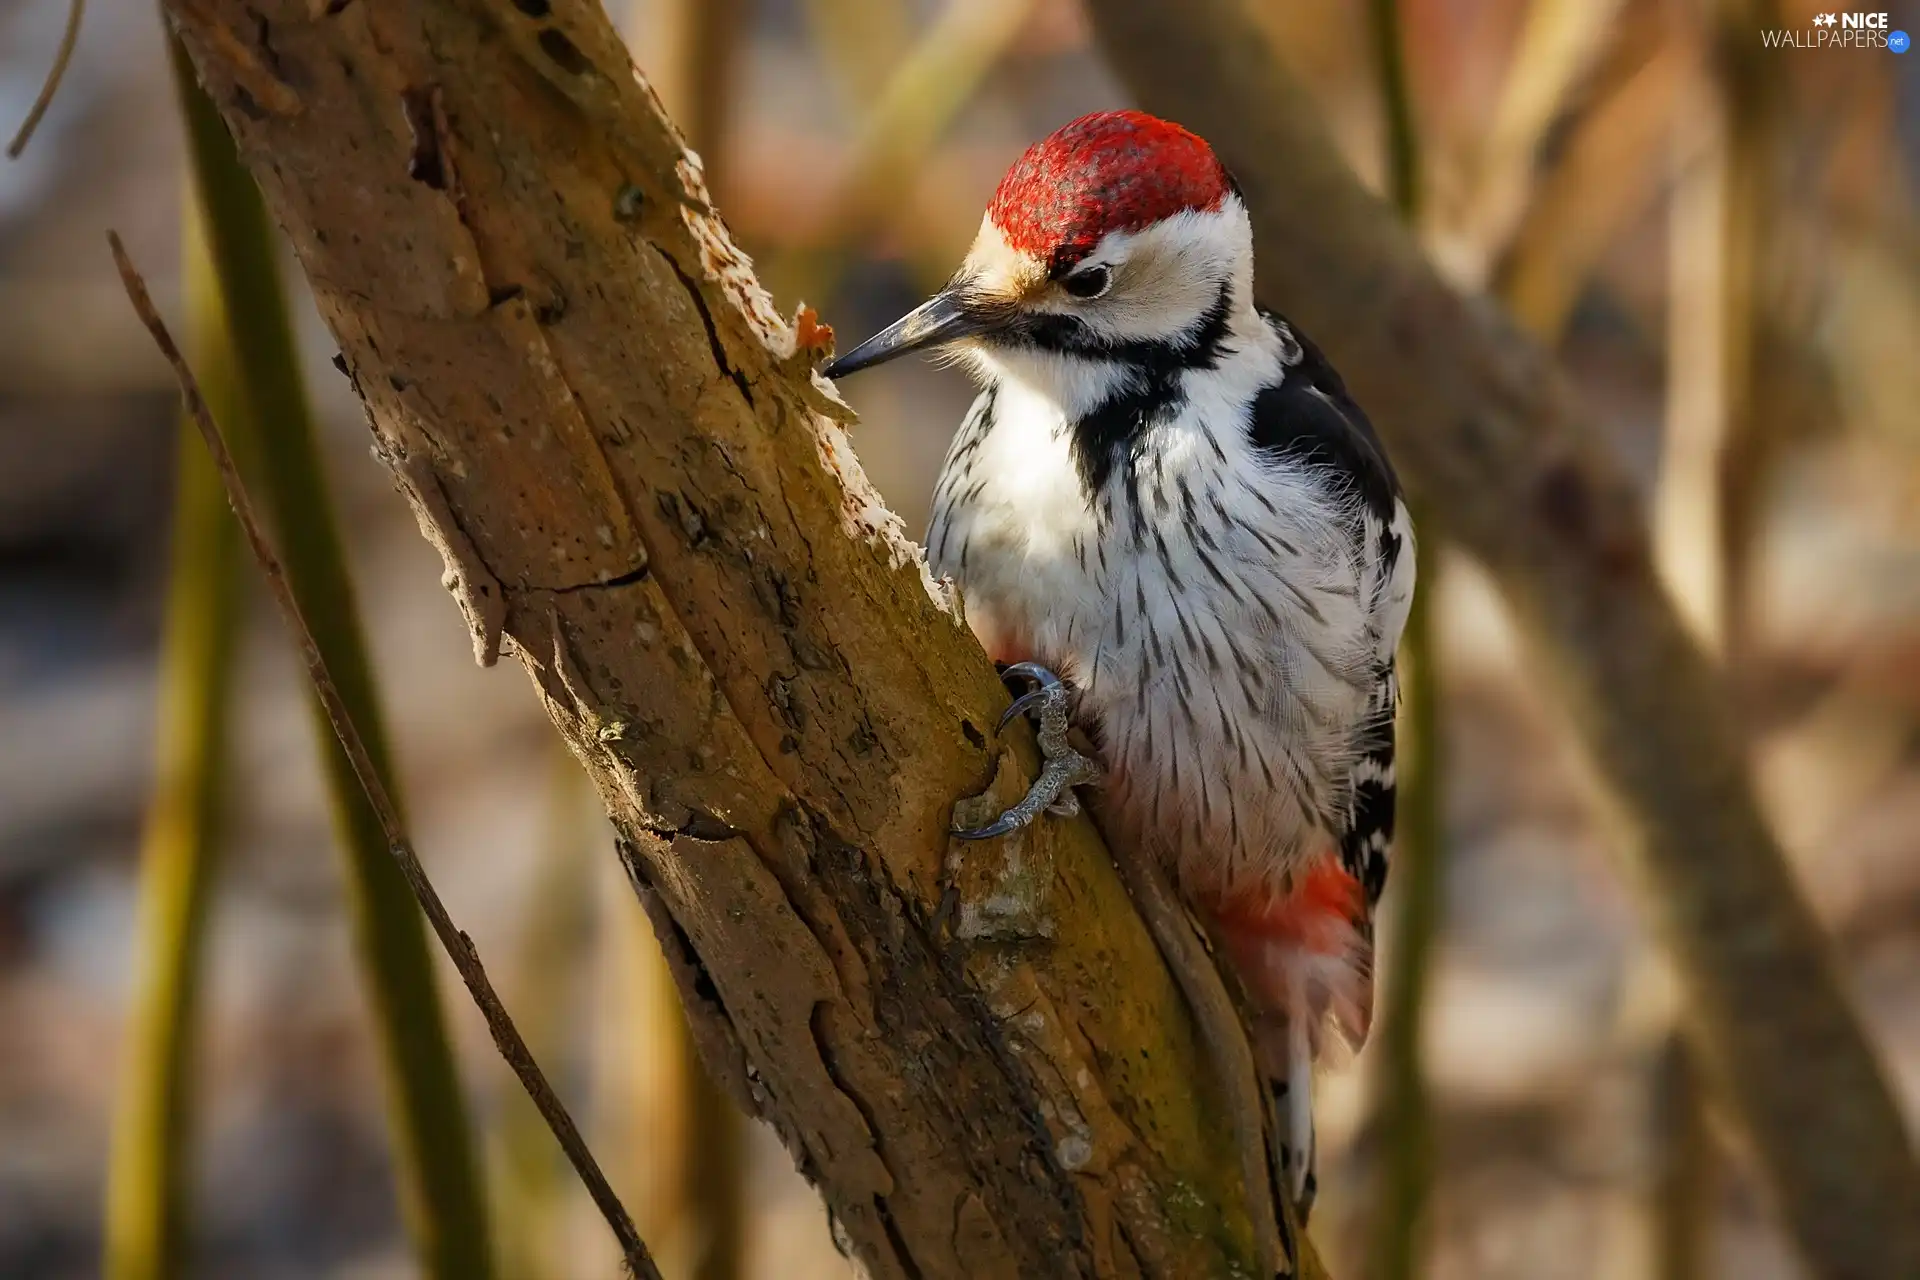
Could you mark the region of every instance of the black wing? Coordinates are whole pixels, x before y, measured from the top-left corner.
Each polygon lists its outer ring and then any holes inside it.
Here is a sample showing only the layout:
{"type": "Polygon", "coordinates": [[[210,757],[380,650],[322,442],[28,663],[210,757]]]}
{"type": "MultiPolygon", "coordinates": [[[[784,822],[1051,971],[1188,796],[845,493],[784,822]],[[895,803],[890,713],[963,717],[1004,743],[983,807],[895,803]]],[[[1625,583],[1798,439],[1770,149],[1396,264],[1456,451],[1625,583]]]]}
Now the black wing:
{"type": "Polygon", "coordinates": [[[1342,478],[1363,501],[1365,511],[1384,527],[1391,523],[1400,494],[1400,485],[1374,428],[1318,347],[1275,312],[1261,312],[1282,342],[1286,369],[1283,381],[1259,391],[1251,417],[1252,439],[1256,447],[1290,459],[1321,464],[1342,478]]]}
{"type": "MultiPolygon", "coordinates": [[[[1250,420],[1254,445],[1277,456],[1321,466],[1361,501],[1355,536],[1373,539],[1381,590],[1392,580],[1399,556],[1409,553],[1394,522],[1401,509],[1399,483],[1376,431],[1319,348],[1277,313],[1261,312],[1280,340],[1287,367],[1283,382],[1260,391],[1250,420]]],[[[1340,845],[1343,866],[1365,888],[1369,917],[1384,887],[1395,822],[1395,714],[1399,693],[1395,667],[1390,654],[1375,668],[1369,710],[1358,731],[1353,768],[1350,817],[1340,845]]]]}

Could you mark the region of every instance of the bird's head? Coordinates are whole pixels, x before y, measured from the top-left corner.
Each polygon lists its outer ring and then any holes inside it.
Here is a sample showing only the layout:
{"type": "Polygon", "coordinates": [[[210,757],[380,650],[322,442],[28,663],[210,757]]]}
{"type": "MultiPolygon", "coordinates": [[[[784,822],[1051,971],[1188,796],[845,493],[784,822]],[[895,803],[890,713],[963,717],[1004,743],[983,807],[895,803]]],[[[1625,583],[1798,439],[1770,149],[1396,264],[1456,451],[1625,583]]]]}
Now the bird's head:
{"type": "Polygon", "coordinates": [[[988,354],[1032,350],[1097,359],[1148,345],[1180,344],[1222,307],[1236,284],[1242,301],[1250,294],[1251,234],[1235,182],[1204,140],[1180,127],[1135,110],[1102,112],[1075,120],[1029,148],[1010,168],[997,187],[967,258],[945,288],[901,319],[825,367],[826,376],[837,378],[920,349],[943,347],[988,354]]]}

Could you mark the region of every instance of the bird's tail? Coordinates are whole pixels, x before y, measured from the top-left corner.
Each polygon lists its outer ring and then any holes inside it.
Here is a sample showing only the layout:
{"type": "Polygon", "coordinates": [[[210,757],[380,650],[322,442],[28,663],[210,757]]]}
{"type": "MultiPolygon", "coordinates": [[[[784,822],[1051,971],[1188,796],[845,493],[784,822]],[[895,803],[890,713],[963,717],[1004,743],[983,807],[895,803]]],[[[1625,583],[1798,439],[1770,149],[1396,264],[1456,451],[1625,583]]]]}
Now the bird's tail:
{"type": "Polygon", "coordinates": [[[1283,1132],[1280,1162],[1304,1218],[1315,1193],[1315,1155],[1311,1092],[1313,1067],[1335,1046],[1357,1051],[1367,1037],[1372,1015],[1372,935],[1362,886],[1331,856],[1297,876],[1289,893],[1239,896],[1220,903],[1214,920],[1232,963],[1255,1004],[1255,1047],[1258,1063],[1278,1106],[1283,1132]]]}

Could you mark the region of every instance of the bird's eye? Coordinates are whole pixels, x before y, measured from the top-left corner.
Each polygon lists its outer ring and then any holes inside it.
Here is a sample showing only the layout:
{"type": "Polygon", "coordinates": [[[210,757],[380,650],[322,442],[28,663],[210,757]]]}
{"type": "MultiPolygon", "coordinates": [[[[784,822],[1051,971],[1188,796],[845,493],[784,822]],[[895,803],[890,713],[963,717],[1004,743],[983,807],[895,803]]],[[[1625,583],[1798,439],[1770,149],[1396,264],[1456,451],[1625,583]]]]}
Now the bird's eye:
{"type": "Polygon", "coordinates": [[[1105,266],[1094,266],[1065,277],[1061,282],[1063,288],[1072,296],[1082,299],[1093,299],[1102,296],[1111,286],[1111,270],[1105,266]]]}

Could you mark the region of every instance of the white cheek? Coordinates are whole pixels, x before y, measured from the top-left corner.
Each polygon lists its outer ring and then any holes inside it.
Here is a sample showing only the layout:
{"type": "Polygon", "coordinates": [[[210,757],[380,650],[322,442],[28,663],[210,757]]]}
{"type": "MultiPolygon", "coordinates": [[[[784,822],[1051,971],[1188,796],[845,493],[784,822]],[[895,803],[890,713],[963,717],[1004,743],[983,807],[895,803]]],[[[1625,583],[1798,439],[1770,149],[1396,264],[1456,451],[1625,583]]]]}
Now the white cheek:
{"type": "Polygon", "coordinates": [[[1118,288],[1103,307],[1089,313],[1088,323],[1119,338],[1148,338],[1187,328],[1213,304],[1224,276],[1199,277],[1188,272],[1163,270],[1157,262],[1153,271],[1123,293],[1118,288]]]}
{"type": "Polygon", "coordinates": [[[1215,212],[1185,212],[1137,232],[1111,234],[1089,257],[1116,265],[1114,283],[1108,294],[1096,301],[1052,308],[1077,315],[1098,334],[1117,341],[1153,340],[1192,326],[1214,304],[1223,283],[1251,279],[1251,233],[1242,208],[1232,201],[1215,212]]]}

